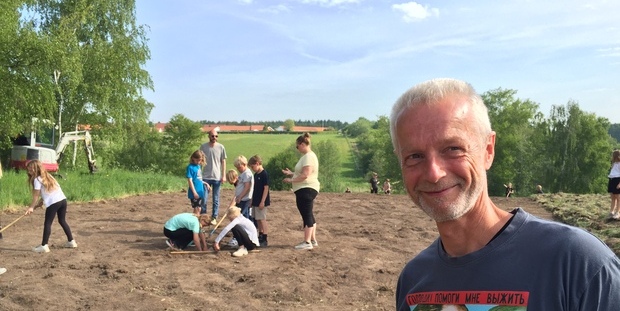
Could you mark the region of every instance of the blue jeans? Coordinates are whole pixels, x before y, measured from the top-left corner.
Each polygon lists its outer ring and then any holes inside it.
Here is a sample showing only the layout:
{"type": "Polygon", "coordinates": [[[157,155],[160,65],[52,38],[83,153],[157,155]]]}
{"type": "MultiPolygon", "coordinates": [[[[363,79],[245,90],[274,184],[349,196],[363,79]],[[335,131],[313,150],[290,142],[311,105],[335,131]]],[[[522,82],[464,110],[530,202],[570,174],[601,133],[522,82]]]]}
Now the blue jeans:
{"type": "Polygon", "coordinates": [[[250,213],[251,198],[247,200],[243,201],[239,201],[241,202],[235,205],[241,209],[241,214],[248,219],[252,220],[250,213]]]}
{"type": "MultiPolygon", "coordinates": [[[[219,197],[221,184],[221,180],[209,180],[203,179],[204,182],[208,183],[211,187],[211,194],[213,198],[212,213],[212,217],[213,219],[217,218],[219,210],[219,197]]],[[[208,200],[209,192],[205,191],[205,197],[202,203],[201,208],[201,214],[207,214],[207,210],[206,205],[208,200]]]]}

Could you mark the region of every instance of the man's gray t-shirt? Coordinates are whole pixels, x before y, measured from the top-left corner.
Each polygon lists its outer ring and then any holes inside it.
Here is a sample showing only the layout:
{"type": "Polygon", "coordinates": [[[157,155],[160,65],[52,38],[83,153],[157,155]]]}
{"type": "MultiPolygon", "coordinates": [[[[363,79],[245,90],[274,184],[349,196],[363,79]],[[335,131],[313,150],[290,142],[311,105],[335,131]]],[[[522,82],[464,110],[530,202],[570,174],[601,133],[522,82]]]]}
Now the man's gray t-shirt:
{"type": "Polygon", "coordinates": [[[484,310],[509,306],[514,310],[617,310],[620,306],[620,260],[604,243],[591,234],[579,228],[537,218],[519,208],[514,211],[513,219],[499,235],[480,250],[460,257],[450,257],[443,249],[439,238],[407,264],[399,277],[396,294],[396,308],[400,311],[422,310],[430,305],[441,306],[451,305],[484,310]]]}
{"type": "Polygon", "coordinates": [[[222,180],[221,170],[222,168],[221,165],[223,159],[224,161],[227,157],[224,145],[216,142],[212,148],[208,142],[201,145],[200,149],[205,155],[207,164],[203,167],[202,176],[203,180],[222,180]]]}

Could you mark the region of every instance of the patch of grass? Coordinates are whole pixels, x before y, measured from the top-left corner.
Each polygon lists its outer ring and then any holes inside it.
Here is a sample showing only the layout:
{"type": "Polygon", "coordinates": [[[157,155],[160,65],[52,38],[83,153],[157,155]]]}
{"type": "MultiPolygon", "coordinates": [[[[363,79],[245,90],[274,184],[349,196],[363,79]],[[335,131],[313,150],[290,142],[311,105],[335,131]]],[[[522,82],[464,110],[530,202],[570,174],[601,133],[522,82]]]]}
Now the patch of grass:
{"type": "MultiPolygon", "coordinates": [[[[92,174],[79,171],[65,171],[61,173],[64,178],[57,177],[58,182],[70,202],[87,202],[113,198],[117,198],[140,194],[179,191],[186,189],[187,183],[183,176],[164,175],[147,172],[132,172],[120,170],[107,170],[92,174]]],[[[23,209],[31,203],[31,188],[27,182],[27,174],[23,172],[5,171],[0,186],[0,209],[23,209]]]]}
{"type": "MultiPolygon", "coordinates": [[[[282,133],[278,134],[252,133],[220,133],[218,141],[225,146],[227,154],[227,169],[235,168],[231,164],[238,155],[243,155],[248,159],[255,154],[259,154],[263,160],[264,164],[268,163],[271,158],[287,148],[295,148],[294,144],[299,134],[282,133]]],[[[362,174],[358,172],[348,143],[345,137],[335,132],[327,132],[321,133],[313,134],[311,138],[313,144],[328,140],[335,142],[341,156],[342,161],[339,173],[339,183],[349,187],[355,192],[367,192],[369,187],[367,182],[362,174]]]]}
{"type": "Polygon", "coordinates": [[[577,194],[557,193],[555,194],[547,194],[535,196],[535,200],[551,212],[557,220],[567,224],[583,228],[595,235],[604,242],[618,255],[620,255],[620,221],[608,219],[610,203],[609,194],[577,194]]]}

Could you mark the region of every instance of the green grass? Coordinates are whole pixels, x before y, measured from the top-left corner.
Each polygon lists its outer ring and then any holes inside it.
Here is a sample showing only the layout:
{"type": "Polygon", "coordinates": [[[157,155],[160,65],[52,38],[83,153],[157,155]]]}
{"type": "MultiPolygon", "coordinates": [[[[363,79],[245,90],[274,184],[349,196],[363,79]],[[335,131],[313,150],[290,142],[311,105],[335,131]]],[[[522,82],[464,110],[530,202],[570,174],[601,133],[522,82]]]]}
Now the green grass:
{"type": "MultiPolygon", "coordinates": [[[[287,134],[241,133],[237,134],[229,133],[220,133],[218,141],[225,146],[227,154],[227,168],[233,168],[232,164],[235,158],[239,155],[244,155],[247,159],[256,154],[260,155],[263,160],[264,164],[268,163],[270,158],[281,152],[287,148],[295,148],[295,141],[300,134],[287,134]]],[[[341,183],[349,187],[355,192],[364,192],[368,191],[369,186],[363,175],[356,170],[355,163],[348,143],[344,136],[334,132],[328,132],[326,133],[318,133],[312,135],[311,140],[313,144],[329,140],[335,142],[337,146],[342,159],[341,168],[339,174],[341,183]]]]}
{"type": "Polygon", "coordinates": [[[610,220],[608,216],[610,209],[610,196],[606,194],[577,194],[555,193],[535,196],[536,201],[544,206],[548,210],[553,213],[555,219],[567,224],[583,228],[597,236],[603,241],[618,255],[620,255],[620,221],[610,220]]]}
{"type": "MultiPolygon", "coordinates": [[[[65,170],[61,172],[65,178],[57,178],[69,201],[85,202],[157,192],[181,191],[187,187],[186,181],[182,175],[176,176],[144,172],[134,172],[101,168],[99,172],[92,175],[80,170],[65,170]]],[[[294,143],[299,134],[236,134],[220,133],[220,142],[225,145],[228,157],[227,169],[233,168],[232,164],[237,155],[244,155],[247,159],[256,154],[260,155],[266,164],[270,158],[288,148],[294,148],[294,143]]],[[[23,208],[31,203],[31,191],[27,181],[27,176],[24,171],[17,173],[8,169],[0,181],[0,209],[15,209],[23,208]]],[[[348,143],[344,137],[336,133],[320,133],[312,136],[313,143],[329,140],[334,141],[338,147],[342,159],[340,175],[342,184],[348,186],[355,192],[367,192],[368,185],[361,174],[357,173],[348,143]]],[[[230,184],[225,184],[224,188],[232,188],[230,184]]]]}
{"type": "MultiPolygon", "coordinates": [[[[57,177],[58,182],[70,202],[85,202],[113,198],[117,198],[146,193],[179,191],[186,189],[187,183],[183,176],[175,176],[150,173],[115,170],[107,170],[92,174],[75,171],[62,171],[63,178],[57,177]]],[[[0,181],[0,210],[7,209],[17,209],[24,208],[31,203],[31,188],[27,183],[27,175],[23,172],[5,171],[3,177],[0,181]]]]}

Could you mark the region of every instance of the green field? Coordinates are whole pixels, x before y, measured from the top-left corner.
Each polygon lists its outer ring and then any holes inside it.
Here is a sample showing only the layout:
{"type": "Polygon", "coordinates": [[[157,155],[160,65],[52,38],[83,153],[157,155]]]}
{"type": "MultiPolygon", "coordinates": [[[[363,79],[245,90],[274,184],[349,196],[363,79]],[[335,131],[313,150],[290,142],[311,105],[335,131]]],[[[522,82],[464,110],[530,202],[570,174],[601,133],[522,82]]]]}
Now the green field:
{"type": "MultiPolygon", "coordinates": [[[[225,146],[228,158],[226,166],[232,168],[232,163],[238,155],[242,155],[249,159],[252,156],[256,154],[260,155],[264,163],[268,163],[269,159],[287,148],[295,149],[295,141],[299,134],[290,134],[286,133],[278,134],[252,133],[220,133],[218,141],[225,146]]],[[[311,138],[311,143],[316,143],[329,140],[335,142],[338,147],[342,161],[340,175],[344,184],[348,185],[354,192],[366,192],[368,188],[367,182],[365,181],[363,172],[356,171],[355,162],[346,138],[338,133],[332,132],[322,133],[313,134],[311,138]]]]}
{"type": "MultiPolygon", "coordinates": [[[[59,183],[70,201],[79,201],[83,202],[157,192],[180,191],[187,188],[187,182],[182,175],[168,175],[149,172],[136,172],[108,169],[104,167],[94,174],[89,174],[85,171],[62,168],[61,172],[65,179],[58,178],[59,183]]],[[[227,152],[227,169],[232,169],[234,158],[239,155],[243,155],[248,158],[256,154],[261,156],[265,164],[273,157],[287,148],[294,148],[294,143],[299,134],[266,134],[262,133],[250,134],[238,134],[220,133],[220,142],[225,145],[227,152]]],[[[345,137],[336,133],[320,133],[312,136],[312,144],[327,140],[331,140],[335,142],[340,152],[342,161],[340,175],[343,183],[351,188],[353,192],[367,192],[368,185],[362,174],[356,171],[353,157],[345,137]]],[[[5,170],[4,176],[0,181],[0,210],[8,208],[22,208],[31,203],[30,189],[27,183],[27,176],[24,171],[17,173],[12,170],[5,170]]],[[[225,188],[233,188],[228,183],[225,188]]]]}

